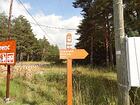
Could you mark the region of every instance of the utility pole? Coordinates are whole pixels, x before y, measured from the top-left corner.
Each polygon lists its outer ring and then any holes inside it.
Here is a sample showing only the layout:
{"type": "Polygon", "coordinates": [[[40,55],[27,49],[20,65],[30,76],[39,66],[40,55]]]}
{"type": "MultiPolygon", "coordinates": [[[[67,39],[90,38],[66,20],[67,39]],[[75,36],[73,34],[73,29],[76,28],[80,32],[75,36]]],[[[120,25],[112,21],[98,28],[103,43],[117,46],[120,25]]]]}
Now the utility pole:
{"type": "MultiPolygon", "coordinates": [[[[11,74],[10,65],[7,65],[7,75],[6,88],[6,98],[5,100],[7,103],[10,99],[9,100],[10,96],[9,98],[10,88],[10,80],[11,74]]],[[[11,18],[12,10],[13,0],[11,0],[10,3],[9,17],[8,24],[8,40],[12,39],[11,38],[11,18]]]]}
{"type": "Polygon", "coordinates": [[[129,96],[129,88],[128,73],[127,69],[126,52],[126,43],[124,27],[124,16],[123,11],[124,13],[123,8],[123,1],[121,0],[113,0],[114,2],[113,1],[114,11],[114,21],[115,35],[115,39],[116,55],[117,70],[118,86],[118,105],[130,105],[129,96]]]}
{"type": "Polygon", "coordinates": [[[12,12],[13,0],[11,0],[10,3],[9,15],[8,24],[8,40],[11,39],[11,18],[12,12]]]}

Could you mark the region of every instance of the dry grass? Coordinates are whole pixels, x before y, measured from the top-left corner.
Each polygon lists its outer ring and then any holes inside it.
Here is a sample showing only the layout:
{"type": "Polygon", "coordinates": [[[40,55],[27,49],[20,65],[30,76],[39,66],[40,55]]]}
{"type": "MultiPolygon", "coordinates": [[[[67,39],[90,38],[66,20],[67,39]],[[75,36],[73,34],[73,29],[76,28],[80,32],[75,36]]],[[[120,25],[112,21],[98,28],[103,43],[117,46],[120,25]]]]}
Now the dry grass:
{"type": "MultiPolygon", "coordinates": [[[[67,73],[66,65],[64,66],[59,65],[61,66],[50,65],[47,63],[30,62],[31,63],[23,62],[18,64],[12,69],[14,69],[13,73],[15,73],[15,77],[11,80],[11,97],[13,101],[10,105],[66,105],[66,71],[67,73]],[[26,78],[29,77],[25,74],[32,74],[31,78],[26,78]]],[[[73,67],[73,105],[116,105],[117,100],[116,99],[116,90],[117,92],[116,85],[116,75],[115,73],[105,69],[92,69],[88,67],[84,67],[80,66],[82,67],[73,67]]],[[[0,84],[0,98],[1,96],[0,103],[4,105],[3,101],[1,101],[2,99],[5,95],[5,82],[3,78],[0,84]]]]}

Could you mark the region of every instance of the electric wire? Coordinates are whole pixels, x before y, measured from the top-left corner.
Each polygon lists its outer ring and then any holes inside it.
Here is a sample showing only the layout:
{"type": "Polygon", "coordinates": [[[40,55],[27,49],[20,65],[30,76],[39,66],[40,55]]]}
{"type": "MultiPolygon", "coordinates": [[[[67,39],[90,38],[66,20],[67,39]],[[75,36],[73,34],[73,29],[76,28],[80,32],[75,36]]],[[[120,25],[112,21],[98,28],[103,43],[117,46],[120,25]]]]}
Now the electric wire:
{"type": "MultiPolygon", "coordinates": [[[[43,27],[50,28],[50,29],[63,30],[78,30],[75,28],[65,28],[63,27],[51,26],[39,24],[43,27]]],[[[44,14],[45,12],[44,8],[40,7],[39,7],[42,12],[43,10],[44,14]]],[[[62,9],[63,7],[62,11],[64,9],[64,4],[62,4],[61,7],[62,9]]],[[[38,3],[41,1],[37,0],[35,1],[38,3]]],[[[60,3],[62,3],[62,1],[63,0],[60,0],[60,3]]],[[[34,23],[30,23],[35,25],[37,24],[34,23]]],[[[58,6],[58,8],[59,8],[59,7],[58,6]]],[[[63,13],[64,12],[62,12],[62,13],[63,13]]]]}
{"type": "MultiPolygon", "coordinates": [[[[39,27],[45,34],[50,40],[53,44],[56,44],[48,35],[44,29],[41,27],[44,27],[53,29],[57,29],[61,30],[59,29],[64,30],[72,30],[70,31],[74,30],[78,30],[77,29],[67,28],[55,27],[43,25],[39,24],[37,21],[28,10],[24,5],[21,0],[15,0],[20,3],[26,11],[34,21],[36,23],[30,23],[32,24],[40,26],[39,27]]],[[[59,42],[56,43],[61,44],[59,42]]]]}
{"type": "MultiPolygon", "coordinates": [[[[34,21],[36,23],[31,22],[29,23],[39,26],[41,30],[45,33],[45,36],[46,34],[48,38],[54,43],[54,42],[48,35],[44,29],[41,27],[45,27],[50,29],[63,30],[76,30],[78,29],[70,28],[65,28],[52,26],[43,25],[38,23],[37,21],[28,10],[24,5],[22,1],[20,0],[15,0],[17,1],[23,6],[26,11],[31,17],[34,21]]],[[[96,14],[96,15],[93,16],[95,17],[100,14],[96,14]]],[[[98,6],[96,9],[99,8],[98,6]]],[[[130,21],[130,23],[131,23],[131,22],[130,21]]],[[[128,23],[127,22],[127,24],[128,24],[128,23]]],[[[126,28],[126,27],[125,26],[125,28],[126,28]]]]}
{"type": "Polygon", "coordinates": [[[55,43],[48,35],[46,32],[37,21],[28,10],[24,5],[21,0],[17,0],[15,1],[19,2],[26,11],[34,21],[36,24],[36,25],[40,26],[39,27],[42,31],[42,33],[43,31],[45,35],[49,38],[52,43],[55,43]]]}
{"type": "MultiPolygon", "coordinates": [[[[76,30],[78,29],[70,28],[64,28],[60,27],[50,26],[39,24],[40,26],[45,27],[51,29],[66,30],[76,30]]],[[[31,22],[30,21],[31,24],[38,25],[38,24],[31,22]]]]}
{"type": "MultiPolygon", "coordinates": [[[[45,31],[41,28],[44,27],[52,29],[54,29],[58,30],[56,29],[61,30],[76,30],[78,29],[70,28],[66,28],[58,27],[50,26],[39,24],[36,20],[26,8],[21,1],[22,0],[18,0],[22,5],[30,16],[32,17],[35,22],[35,23],[30,22],[31,24],[38,25],[40,28],[45,34],[46,35],[47,35],[49,39],[51,39],[47,34],[46,31],[45,31]]],[[[96,14],[96,15],[93,16],[95,17],[100,14],[96,14]]],[[[53,43],[54,41],[51,40],[53,43]]],[[[98,6],[98,8],[99,8],[99,7],[98,6]]],[[[130,21],[130,23],[131,23],[131,22],[130,21]]],[[[128,23],[127,22],[127,24],[128,24],[128,23]]],[[[125,26],[125,28],[126,28],[126,27],[125,26]]]]}

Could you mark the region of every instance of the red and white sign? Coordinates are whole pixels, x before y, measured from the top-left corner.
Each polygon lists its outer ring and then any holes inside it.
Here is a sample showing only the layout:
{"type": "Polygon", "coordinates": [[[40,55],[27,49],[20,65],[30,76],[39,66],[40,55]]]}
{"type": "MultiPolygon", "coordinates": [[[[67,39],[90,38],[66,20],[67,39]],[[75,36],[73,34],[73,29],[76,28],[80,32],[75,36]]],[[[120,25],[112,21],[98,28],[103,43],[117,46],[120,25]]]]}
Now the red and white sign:
{"type": "Polygon", "coordinates": [[[7,40],[9,41],[0,42],[0,65],[14,65],[15,63],[16,49],[16,41],[14,40],[7,40]]]}

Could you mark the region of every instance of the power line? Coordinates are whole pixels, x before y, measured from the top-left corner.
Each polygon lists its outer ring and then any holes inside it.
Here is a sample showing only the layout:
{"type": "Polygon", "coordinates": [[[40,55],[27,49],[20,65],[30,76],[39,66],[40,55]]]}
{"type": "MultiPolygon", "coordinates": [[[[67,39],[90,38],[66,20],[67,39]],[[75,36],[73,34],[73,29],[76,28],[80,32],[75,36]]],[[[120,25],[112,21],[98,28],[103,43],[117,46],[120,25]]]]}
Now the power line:
{"type": "Polygon", "coordinates": [[[47,37],[54,43],[54,41],[48,36],[46,32],[36,20],[32,15],[27,9],[24,5],[21,0],[15,0],[20,3],[26,11],[34,21],[36,25],[38,25],[40,29],[44,32],[47,37]]]}
{"type": "Polygon", "coordinates": [[[60,27],[50,26],[39,24],[31,14],[23,4],[21,1],[22,0],[18,0],[22,5],[24,8],[33,19],[35,22],[35,23],[30,22],[32,23],[30,24],[33,24],[45,27],[50,28],[59,29],[61,29],[64,30],[62,29],[67,30],[78,30],[75,28],[66,28],[60,27]]]}
{"type": "MultiPolygon", "coordinates": [[[[67,28],[55,26],[51,26],[40,24],[39,23],[37,24],[33,22],[30,22],[30,24],[38,25],[38,24],[42,27],[45,27],[50,29],[59,30],[68,30],[71,31],[69,30],[74,31],[78,30],[78,28],[67,28]]],[[[1,18],[1,17],[0,16],[0,18],[1,18]]]]}
{"type": "MultiPolygon", "coordinates": [[[[40,26],[52,29],[61,30],[69,30],[67,31],[71,30],[76,31],[78,29],[76,28],[68,28],[55,26],[42,25],[40,23],[40,26]]],[[[63,7],[63,10],[65,8],[64,5],[64,4],[60,5],[59,6],[63,7]]],[[[40,7],[38,7],[42,10],[40,11],[44,11],[44,8],[40,7]]],[[[59,3],[63,3],[63,1],[64,0],[59,0],[59,3]]],[[[37,0],[35,1],[38,3],[41,1],[37,0]]],[[[29,22],[32,24],[36,25],[37,24],[33,23],[29,22]]],[[[59,8],[60,7],[58,7],[58,8],[59,8]]],[[[62,11],[62,13],[63,13],[63,12],[62,11]]]]}
{"type": "MultiPolygon", "coordinates": [[[[66,28],[60,27],[50,26],[39,24],[40,26],[52,29],[65,30],[78,30],[75,28],[66,28]]],[[[38,25],[38,24],[31,22],[30,21],[31,24],[38,25]]]]}

